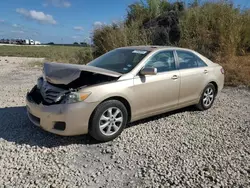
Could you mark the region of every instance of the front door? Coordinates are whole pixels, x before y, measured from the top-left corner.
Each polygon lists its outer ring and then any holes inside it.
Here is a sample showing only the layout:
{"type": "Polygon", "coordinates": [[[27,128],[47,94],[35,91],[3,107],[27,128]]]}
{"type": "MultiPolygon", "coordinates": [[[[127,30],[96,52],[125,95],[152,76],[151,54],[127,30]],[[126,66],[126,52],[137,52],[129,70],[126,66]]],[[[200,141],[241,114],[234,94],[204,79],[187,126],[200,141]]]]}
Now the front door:
{"type": "Polygon", "coordinates": [[[179,70],[176,69],[176,65],[173,51],[161,51],[154,55],[146,62],[144,67],[152,67],[157,68],[157,75],[138,75],[134,77],[134,99],[133,103],[135,108],[135,116],[142,118],[147,116],[154,115],[172,108],[176,107],[178,103],[179,91],[180,79],[179,70]]]}

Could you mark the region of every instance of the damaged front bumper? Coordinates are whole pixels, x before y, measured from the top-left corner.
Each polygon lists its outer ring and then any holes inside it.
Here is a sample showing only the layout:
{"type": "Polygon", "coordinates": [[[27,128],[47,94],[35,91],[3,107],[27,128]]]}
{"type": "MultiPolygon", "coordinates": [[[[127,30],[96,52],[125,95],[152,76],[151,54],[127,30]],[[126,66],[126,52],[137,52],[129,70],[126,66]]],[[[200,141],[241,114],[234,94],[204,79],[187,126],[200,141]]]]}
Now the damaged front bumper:
{"type": "Polygon", "coordinates": [[[99,103],[92,103],[80,102],[69,104],[58,104],[46,105],[42,104],[42,102],[36,87],[34,87],[31,92],[27,93],[26,99],[26,103],[28,116],[31,122],[47,131],[55,134],[67,136],[84,134],[88,134],[88,126],[90,117],[92,113],[98,104],[99,103]]]}

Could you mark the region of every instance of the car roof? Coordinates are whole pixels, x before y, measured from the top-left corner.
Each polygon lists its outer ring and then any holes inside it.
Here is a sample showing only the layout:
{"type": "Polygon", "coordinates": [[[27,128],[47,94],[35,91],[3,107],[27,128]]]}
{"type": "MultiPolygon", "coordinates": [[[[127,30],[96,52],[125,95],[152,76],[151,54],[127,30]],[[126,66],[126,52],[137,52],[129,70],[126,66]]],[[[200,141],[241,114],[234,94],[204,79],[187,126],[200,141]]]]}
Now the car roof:
{"type": "Polygon", "coordinates": [[[154,51],[162,49],[175,50],[181,50],[192,51],[194,50],[183,48],[171,46],[158,46],[153,45],[149,46],[132,46],[122,47],[118,49],[130,49],[141,50],[150,51],[154,51]]]}

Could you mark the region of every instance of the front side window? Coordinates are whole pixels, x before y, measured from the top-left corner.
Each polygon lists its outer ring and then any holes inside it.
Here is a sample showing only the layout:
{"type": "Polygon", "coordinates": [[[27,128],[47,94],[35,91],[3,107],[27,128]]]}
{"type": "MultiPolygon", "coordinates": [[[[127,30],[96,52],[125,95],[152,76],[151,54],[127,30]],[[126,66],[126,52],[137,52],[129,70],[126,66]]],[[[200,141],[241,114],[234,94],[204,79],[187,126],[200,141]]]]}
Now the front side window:
{"type": "Polygon", "coordinates": [[[118,72],[124,74],[129,72],[148,54],[149,54],[149,51],[144,50],[128,49],[116,49],[112,51],[111,51],[96,59],[89,63],[88,65],[97,67],[113,71],[118,72]]]}
{"type": "Polygon", "coordinates": [[[152,56],[148,61],[145,66],[146,68],[150,67],[157,68],[157,72],[165,72],[169,71],[176,70],[175,61],[173,51],[164,51],[157,53],[158,54],[152,56]]]}
{"type": "Polygon", "coordinates": [[[199,57],[194,54],[190,52],[182,51],[176,51],[177,53],[178,58],[179,62],[179,69],[187,69],[192,68],[203,67],[207,66],[204,61],[199,58],[199,57]]]}

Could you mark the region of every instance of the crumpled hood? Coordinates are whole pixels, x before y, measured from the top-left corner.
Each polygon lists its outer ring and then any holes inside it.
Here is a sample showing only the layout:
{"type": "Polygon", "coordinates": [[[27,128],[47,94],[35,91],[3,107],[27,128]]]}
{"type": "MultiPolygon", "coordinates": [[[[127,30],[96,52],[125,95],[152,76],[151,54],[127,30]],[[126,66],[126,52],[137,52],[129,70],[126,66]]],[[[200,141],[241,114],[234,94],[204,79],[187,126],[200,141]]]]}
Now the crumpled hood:
{"type": "Polygon", "coordinates": [[[62,63],[53,63],[49,62],[51,63],[44,63],[44,66],[43,71],[45,79],[49,82],[53,84],[62,84],[66,85],[70,83],[80,77],[82,71],[90,72],[98,74],[105,75],[113,77],[120,77],[122,74],[112,71],[109,70],[96,67],[85,65],[66,64],[62,63]]]}

